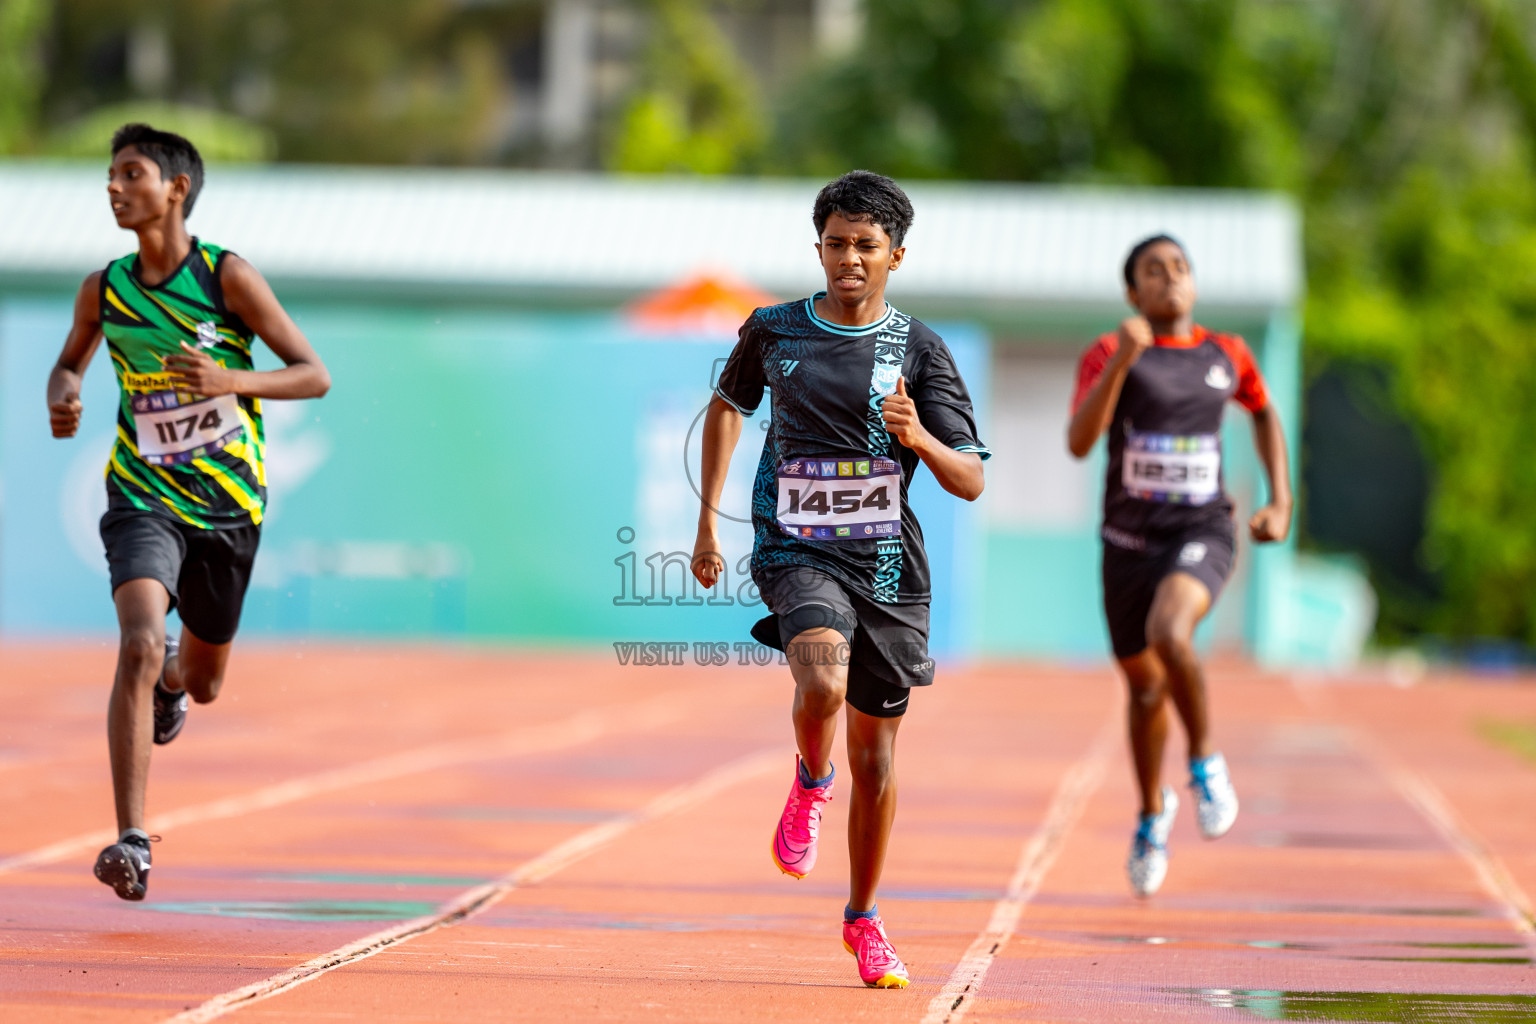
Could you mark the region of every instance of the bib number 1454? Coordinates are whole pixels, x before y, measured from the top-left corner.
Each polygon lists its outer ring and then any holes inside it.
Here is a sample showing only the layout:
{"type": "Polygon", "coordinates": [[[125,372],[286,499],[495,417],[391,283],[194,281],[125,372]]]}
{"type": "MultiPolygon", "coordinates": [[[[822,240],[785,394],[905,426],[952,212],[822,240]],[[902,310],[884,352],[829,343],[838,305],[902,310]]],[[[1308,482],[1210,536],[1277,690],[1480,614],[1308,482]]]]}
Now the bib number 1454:
{"type": "Polygon", "coordinates": [[[784,514],[793,515],[802,512],[814,512],[819,516],[852,514],[864,509],[872,508],[884,513],[891,505],[887,486],[882,485],[867,492],[857,489],[834,490],[830,492],[830,505],[828,491],[813,486],[789,489],[790,503],[784,514]]]}
{"type": "Polygon", "coordinates": [[[821,540],[871,539],[900,536],[900,467],[893,460],[880,458],[846,459],[798,459],[779,466],[777,517],[780,527],[791,536],[821,540]]]}

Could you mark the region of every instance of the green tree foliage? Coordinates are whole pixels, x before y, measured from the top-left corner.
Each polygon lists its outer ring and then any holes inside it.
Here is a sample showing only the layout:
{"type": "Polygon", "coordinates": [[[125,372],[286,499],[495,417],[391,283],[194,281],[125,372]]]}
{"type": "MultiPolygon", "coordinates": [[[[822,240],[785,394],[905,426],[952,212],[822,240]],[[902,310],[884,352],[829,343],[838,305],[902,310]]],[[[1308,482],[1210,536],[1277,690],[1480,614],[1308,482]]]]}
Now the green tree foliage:
{"type": "Polygon", "coordinates": [[[852,163],[884,167],[899,175],[1017,180],[1061,180],[1221,186],[1292,186],[1299,180],[1301,147],[1294,107],[1326,48],[1296,27],[1303,5],[1214,0],[1043,0],[1033,3],[1005,3],[994,0],[890,0],[870,7],[868,39],[856,54],[810,77],[787,106],[783,126],[788,162],[824,172],[852,163]]]}
{"type": "Polygon", "coordinates": [[[203,157],[209,161],[228,162],[260,162],[272,159],[276,147],[272,133],[242,118],[205,108],[152,101],[140,101],[97,108],[80,119],[53,131],[41,145],[40,152],[53,157],[106,160],[112,135],[117,128],[126,123],[141,122],[181,134],[194,141],[203,157]]]}
{"type": "Polygon", "coordinates": [[[756,161],[765,137],[764,122],[749,74],[701,0],[648,0],[652,33],[640,83],[624,109],[607,162],[613,169],[630,172],[675,172],[720,173],[743,169],[756,161]]]}
{"type": "Polygon", "coordinates": [[[48,20],[49,6],[46,0],[0,0],[0,154],[25,152],[32,138],[42,77],[41,41],[48,20]]]}
{"type": "Polygon", "coordinates": [[[1337,358],[1369,358],[1388,368],[1400,406],[1413,424],[1436,472],[1422,561],[1442,582],[1440,599],[1400,626],[1462,636],[1506,636],[1536,644],[1536,468],[1524,442],[1536,425],[1536,355],[1528,340],[1536,334],[1536,80],[1531,69],[1532,12],[1497,0],[1475,1],[1386,7],[1373,12],[1369,66],[1350,70],[1353,107],[1336,110],[1335,149],[1319,162],[1307,195],[1309,259],[1308,356],[1315,369],[1337,358]]]}
{"type": "Polygon", "coordinates": [[[268,121],[277,133],[282,153],[291,159],[394,163],[462,163],[484,156],[485,140],[501,99],[502,81],[496,50],[485,32],[464,14],[466,5],[447,0],[326,0],[322,3],[289,1],[268,6],[285,7],[281,33],[272,28],[271,75],[273,94],[268,121]]]}
{"type": "MultiPolygon", "coordinates": [[[[56,0],[43,114],[51,125],[71,125],[101,107],[130,102],[159,101],[236,113],[269,134],[283,160],[398,163],[467,163],[494,158],[499,122],[511,86],[500,42],[536,27],[543,7],[535,0],[507,0],[493,5],[434,0],[156,0],[131,5],[94,0],[56,0]]],[[[43,0],[0,0],[11,5],[43,0]]]]}
{"type": "Polygon", "coordinates": [[[1526,449],[1536,425],[1536,157],[1536,8],[1510,0],[1016,0],[886,0],[869,6],[869,36],[857,53],[818,69],[786,103],[779,130],[783,169],[832,175],[854,164],[905,176],[1285,189],[1305,206],[1309,284],[1306,359],[1313,374],[1340,357],[1379,364],[1436,469],[1423,562],[1442,582],[1437,603],[1396,602],[1414,611],[1397,627],[1462,635],[1503,635],[1536,643],[1536,463],[1526,449]]]}
{"type": "MultiPolygon", "coordinates": [[[[1536,639],[1536,464],[1523,449],[1536,424],[1536,132],[1536,5],[1526,0],[865,0],[866,36],[843,56],[813,58],[770,103],[716,22],[719,10],[764,10],[771,0],[627,0],[648,37],[633,90],[608,128],[603,163],[627,171],[834,173],[859,165],[904,177],[1283,189],[1305,208],[1308,284],[1306,361],[1313,375],[1337,361],[1369,361],[1435,465],[1423,564],[1440,581],[1438,601],[1398,601],[1400,629],[1536,639]]],[[[538,36],[543,0],[0,0],[0,152],[97,153],[116,118],[144,117],[185,126],[227,160],[261,156],[340,162],[483,162],[495,159],[512,83],[507,40],[538,36]]]]}
{"type": "Polygon", "coordinates": [[[1314,272],[1309,327],[1315,359],[1366,358],[1391,367],[1398,400],[1417,430],[1436,472],[1423,559],[1443,582],[1442,600],[1405,625],[1455,635],[1510,636],[1536,644],[1536,462],[1530,457],[1529,439],[1536,434],[1536,363],[1530,341],[1536,334],[1536,186],[1524,164],[1512,167],[1478,167],[1456,177],[1430,167],[1415,167],[1381,196],[1371,236],[1350,239],[1358,216],[1337,216],[1330,225],[1338,232],[1328,257],[1314,272]]]}

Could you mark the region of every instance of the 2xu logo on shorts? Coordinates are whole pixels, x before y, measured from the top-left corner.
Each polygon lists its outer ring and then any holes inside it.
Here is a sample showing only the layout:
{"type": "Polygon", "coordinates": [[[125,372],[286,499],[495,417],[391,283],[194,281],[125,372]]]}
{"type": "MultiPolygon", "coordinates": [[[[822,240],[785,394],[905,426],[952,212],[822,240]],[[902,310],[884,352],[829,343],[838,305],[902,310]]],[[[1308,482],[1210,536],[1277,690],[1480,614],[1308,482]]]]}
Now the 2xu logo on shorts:
{"type": "Polygon", "coordinates": [[[1195,565],[1203,561],[1208,551],[1207,545],[1196,540],[1185,544],[1181,550],[1177,560],[1179,565],[1195,565]]]}

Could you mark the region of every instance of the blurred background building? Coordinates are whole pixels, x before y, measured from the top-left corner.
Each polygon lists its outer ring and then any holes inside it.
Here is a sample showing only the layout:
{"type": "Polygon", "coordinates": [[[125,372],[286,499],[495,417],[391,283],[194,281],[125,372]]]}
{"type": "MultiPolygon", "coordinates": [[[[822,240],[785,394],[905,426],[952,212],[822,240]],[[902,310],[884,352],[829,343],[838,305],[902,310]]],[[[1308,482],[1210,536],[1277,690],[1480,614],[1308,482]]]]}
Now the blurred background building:
{"type": "MultiPolygon", "coordinates": [[[[737,628],[745,610],[615,606],[621,576],[681,542],[648,536],[677,517],[677,481],[650,487],[708,384],[698,370],[727,349],[718,326],[751,295],[795,296],[815,287],[805,207],[816,184],[854,165],[874,168],[911,184],[920,217],[893,299],[944,328],[986,394],[988,439],[998,451],[984,508],[929,512],[953,541],[957,615],[945,641],[955,651],[1101,654],[1091,541],[1097,471],[1061,454],[1067,383],[1075,353],[1121,316],[1116,265],[1137,236],[1164,228],[1186,236],[1205,292],[1202,319],[1246,334],[1277,381],[1296,440],[1300,500],[1296,549],[1246,555],[1211,637],[1271,658],[1337,660],[1366,635],[1501,662],[1525,660],[1536,635],[1536,484],[1524,440],[1536,430],[1536,149],[1536,10],[1501,0],[1009,0],[335,0],[162,0],[125,7],[92,0],[0,0],[0,203],[7,215],[0,247],[0,475],[0,629],[104,626],[105,603],[60,582],[55,602],[36,580],[68,563],[35,542],[27,524],[69,521],[53,490],[64,456],[38,441],[37,394],[77,277],[123,249],[97,192],[111,129],[137,117],[192,135],[214,164],[193,226],[258,261],[353,381],[274,432],[294,460],[279,481],[255,630],[474,634],[558,640],[737,628]],[[592,437],[634,464],[605,478],[601,512],[550,512],[520,489],[483,493],[449,515],[423,498],[478,476],[449,469],[436,442],[397,438],[428,482],[350,479],[345,468],[372,465],[351,438],[406,381],[436,380],[424,409],[455,409],[520,451],[553,450],[545,424],[574,415],[594,374],[616,390],[591,410],[592,437]],[[710,310],[670,323],[636,315],[636,302],[674,285],[710,310]],[[400,522],[421,516],[408,534],[357,532],[348,494],[400,522]],[[731,244],[688,236],[701,216],[732,223],[731,244]],[[442,523],[502,521],[509,526],[466,540],[442,523]],[[651,372],[650,407],[615,398],[651,372]],[[574,549],[591,593],[558,579],[574,549]]],[[[491,473],[533,489],[570,469],[554,454],[491,473]]],[[[1234,486],[1253,500],[1246,425],[1233,418],[1234,486]]]]}
{"type": "MultiPolygon", "coordinates": [[[[742,575],[752,538],[744,523],[729,524],[725,553],[733,571],[722,595],[701,595],[685,578],[697,512],[698,421],[741,318],[756,305],[813,292],[820,282],[808,212],[817,180],[606,178],[522,172],[222,169],[212,177],[191,224],[209,237],[234,241],[274,282],[341,382],[322,404],[269,402],[272,502],[247,631],[501,637],[525,641],[738,640],[762,610],[742,575]]],[[[983,435],[997,453],[980,506],[961,506],[925,478],[916,498],[936,568],[935,648],[944,653],[1097,657],[1105,642],[1098,607],[1096,515],[1104,461],[1074,462],[1063,450],[1063,424],[1083,341],[1122,315],[1117,263],[1130,240],[1173,229],[1201,256],[1206,321],[1251,336],[1287,423],[1298,423],[1300,239],[1296,209],[1281,197],[1252,193],[1077,190],[1047,187],[919,184],[911,190],[920,215],[890,298],[944,333],[975,393],[983,435]]],[[[0,347],[5,413],[0,418],[0,471],[24,488],[0,520],[0,624],[15,633],[112,627],[95,524],[105,506],[99,476],[114,435],[113,381],[105,361],[92,369],[80,441],[49,440],[32,397],[68,325],[75,282],[121,249],[125,239],[103,215],[98,168],[48,164],[0,169],[14,229],[0,241],[0,347]]],[[[1296,562],[1293,544],[1245,557],[1208,636],[1277,660],[1334,660],[1358,650],[1374,612],[1365,582],[1296,562]]],[[[1245,511],[1263,496],[1245,422],[1229,430],[1227,478],[1245,511]]],[[[727,509],[744,520],[762,432],[749,431],[735,461],[727,509]]]]}

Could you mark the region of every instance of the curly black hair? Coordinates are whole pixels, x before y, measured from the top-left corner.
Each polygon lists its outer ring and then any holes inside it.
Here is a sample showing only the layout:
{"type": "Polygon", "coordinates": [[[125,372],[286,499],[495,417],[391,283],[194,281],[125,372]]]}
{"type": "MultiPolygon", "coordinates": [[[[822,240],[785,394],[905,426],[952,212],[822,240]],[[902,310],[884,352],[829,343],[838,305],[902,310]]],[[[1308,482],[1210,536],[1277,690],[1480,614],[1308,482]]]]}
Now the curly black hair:
{"type": "Polygon", "coordinates": [[[823,187],[817,195],[813,209],[813,222],[819,239],[830,216],[837,213],[853,221],[865,221],[881,226],[890,238],[893,250],[901,246],[914,218],[913,206],[901,188],[890,178],[865,170],[855,170],[847,173],[823,187]]]}
{"type": "Polygon", "coordinates": [[[183,136],[154,128],[145,123],[128,123],[119,128],[112,137],[111,151],[114,158],[124,147],[133,146],[159,167],[163,180],[169,181],[181,174],[187,174],[190,180],[188,192],[183,204],[183,217],[190,216],[204,181],[203,161],[195,146],[183,136]]]}
{"type": "Polygon", "coordinates": [[[1137,260],[1144,252],[1155,244],[1166,242],[1174,245],[1184,254],[1186,263],[1192,268],[1192,263],[1189,259],[1187,251],[1181,242],[1167,234],[1157,234],[1138,242],[1132,249],[1126,259],[1123,270],[1124,279],[1128,288],[1135,288],[1134,272],[1137,260]]]}

